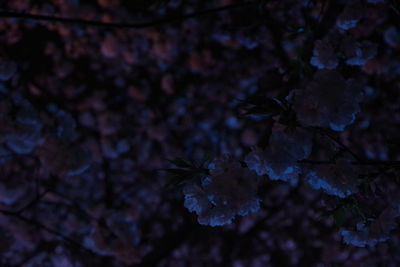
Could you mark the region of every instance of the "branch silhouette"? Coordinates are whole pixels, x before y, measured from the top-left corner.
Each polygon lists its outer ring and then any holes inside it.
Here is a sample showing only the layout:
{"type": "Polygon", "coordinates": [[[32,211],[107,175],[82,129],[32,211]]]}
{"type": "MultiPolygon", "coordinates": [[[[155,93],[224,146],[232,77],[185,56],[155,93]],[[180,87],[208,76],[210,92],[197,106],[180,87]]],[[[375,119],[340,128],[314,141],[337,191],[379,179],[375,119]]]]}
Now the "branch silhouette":
{"type": "Polygon", "coordinates": [[[2,214],[5,216],[13,217],[19,220],[43,230],[60,238],[71,245],[78,248],[83,251],[92,255],[96,255],[95,253],[88,249],[84,246],[67,236],[56,230],[48,227],[40,222],[30,218],[24,216],[18,213],[1,209],[0,212],[2,214]]]}
{"type": "Polygon", "coordinates": [[[203,16],[228,10],[248,6],[254,4],[254,2],[242,2],[209,9],[205,10],[198,11],[191,13],[168,17],[149,22],[133,23],[112,22],[110,23],[93,20],[88,20],[76,18],[70,18],[46,15],[23,13],[18,12],[9,10],[0,10],[0,18],[7,18],[51,22],[67,24],[73,24],[97,27],[108,28],[112,28],[139,29],[153,27],[157,26],[171,23],[181,21],[192,18],[203,16]]]}
{"type": "MultiPolygon", "coordinates": [[[[367,160],[363,161],[351,161],[350,164],[355,165],[377,166],[400,166],[400,161],[382,160],[367,160]]],[[[333,161],[329,161],[309,160],[298,160],[297,162],[301,164],[321,165],[328,164],[335,164],[335,162],[333,161]]]]}

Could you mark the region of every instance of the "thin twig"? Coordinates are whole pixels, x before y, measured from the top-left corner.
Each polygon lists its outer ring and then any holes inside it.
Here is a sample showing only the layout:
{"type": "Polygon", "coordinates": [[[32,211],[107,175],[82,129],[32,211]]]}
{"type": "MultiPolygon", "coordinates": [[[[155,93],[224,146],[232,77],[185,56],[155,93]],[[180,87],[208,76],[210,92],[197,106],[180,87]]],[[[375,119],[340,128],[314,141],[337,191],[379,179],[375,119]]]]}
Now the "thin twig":
{"type": "MultiPolygon", "coordinates": [[[[400,166],[400,161],[380,160],[366,160],[364,161],[351,161],[349,162],[351,165],[355,165],[374,166],[400,166]]],[[[297,163],[304,164],[319,165],[323,165],[336,164],[336,162],[332,161],[328,161],[308,160],[298,160],[297,163]]]]}
{"type": "Polygon", "coordinates": [[[22,13],[14,11],[6,10],[0,10],[0,18],[8,18],[30,20],[51,22],[67,24],[74,24],[97,27],[110,28],[123,28],[127,29],[132,28],[139,29],[158,26],[188,19],[202,16],[215,13],[221,12],[226,10],[238,8],[254,4],[253,2],[243,2],[241,3],[233,4],[195,12],[187,14],[184,14],[177,16],[162,18],[151,22],[133,23],[125,23],[113,22],[109,23],[100,21],[88,20],[76,18],[70,18],[36,14],[22,13]]]}
{"type": "Polygon", "coordinates": [[[29,224],[35,226],[52,234],[60,238],[74,246],[79,248],[84,251],[93,255],[97,255],[96,254],[79,243],[58,231],[51,228],[33,219],[28,218],[18,213],[5,210],[0,210],[0,214],[1,213],[6,216],[13,217],[19,220],[29,224]]]}
{"type": "Polygon", "coordinates": [[[34,206],[39,203],[44,196],[49,192],[49,190],[45,190],[45,191],[35,197],[35,199],[33,200],[25,206],[20,209],[15,213],[20,214],[24,211],[34,206]]]}

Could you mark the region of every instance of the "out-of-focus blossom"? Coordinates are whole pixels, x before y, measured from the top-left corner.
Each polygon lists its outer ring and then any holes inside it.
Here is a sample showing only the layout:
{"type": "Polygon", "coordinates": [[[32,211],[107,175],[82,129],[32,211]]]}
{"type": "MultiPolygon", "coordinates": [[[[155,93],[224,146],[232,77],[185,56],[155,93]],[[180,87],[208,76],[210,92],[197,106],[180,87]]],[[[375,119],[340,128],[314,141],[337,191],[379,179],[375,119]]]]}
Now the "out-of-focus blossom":
{"type": "Polygon", "coordinates": [[[293,102],[293,107],[296,112],[297,118],[302,125],[306,125],[330,128],[336,131],[343,131],[345,127],[354,121],[359,110],[359,104],[362,94],[362,88],[359,83],[352,79],[346,80],[336,71],[321,70],[316,72],[313,79],[304,90],[295,90],[289,99],[293,102]]]}
{"type": "Polygon", "coordinates": [[[357,42],[353,37],[349,36],[342,40],[341,47],[342,54],[347,58],[345,62],[349,65],[354,65],[361,66],[365,64],[369,60],[375,57],[377,53],[377,45],[371,42],[367,41],[357,42]]]}
{"type": "Polygon", "coordinates": [[[12,78],[16,71],[17,67],[15,63],[9,60],[0,57],[0,81],[6,81],[12,78]]]}
{"type": "MultiPolygon", "coordinates": [[[[20,184],[16,184],[15,185],[16,181],[2,181],[2,184],[0,184],[0,203],[6,204],[7,205],[11,205],[13,204],[25,194],[25,188],[20,184]],[[15,183],[12,186],[11,183],[15,183]]],[[[10,179],[14,179],[11,177],[7,178],[10,179]]]]}
{"type": "Polygon", "coordinates": [[[362,7],[358,1],[353,2],[355,3],[351,3],[346,6],[343,11],[339,16],[336,22],[337,27],[338,27],[343,30],[348,30],[355,27],[358,23],[362,17],[362,13],[363,11],[362,7]]]}
{"type": "Polygon", "coordinates": [[[31,189],[29,185],[29,176],[27,179],[27,175],[19,165],[11,161],[2,162],[0,166],[0,174],[1,172],[0,181],[0,203],[7,205],[12,205],[24,196],[26,196],[31,189]],[[19,175],[15,175],[16,172],[19,175]]]}
{"type": "Polygon", "coordinates": [[[390,46],[394,48],[399,48],[400,46],[400,32],[393,26],[389,27],[384,33],[384,39],[386,43],[390,46]]]}
{"type": "Polygon", "coordinates": [[[87,150],[81,148],[76,145],[72,145],[56,139],[54,138],[48,138],[41,148],[39,153],[41,162],[45,168],[50,170],[53,174],[60,175],[73,176],[81,174],[89,168],[92,162],[91,155],[87,150]]]}
{"type": "Polygon", "coordinates": [[[313,51],[313,55],[310,62],[311,64],[319,69],[332,69],[336,68],[339,62],[334,50],[331,44],[326,40],[317,40],[315,43],[313,51]]]}
{"type": "Polygon", "coordinates": [[[354,43],[351,47],[351,45],[345,50],[345,54],[348,58],[346,61],[347,64],[350,65],[362,66],[363,65],[369,60],[375,57],[377,53],[377,45],[371,42],[367,41],[363,41],[360,43],[354,43]]]}
{"type": "Polygon", "coordinates": [[[38,115],[29,102],[28,102],[19,95],[14,95],[14,104],[18,106],[15,118],[12,118],[11,111],[11,104],[3,106],[4,110],[3,116],[0,116],[0,142],[4,142],[12,151],[18,154],[29,154],[41,143],[41,131],[43,126],[39,119],[38,115]]]}
{"type": "Polygon", "coordinates": [[[76,128],[76,123],[73,117],[69,114],[61,110],[57,112],[58,121],[57,134],[59,138],[67,142],[71,142],[75,141],[78,137],[78,134],[76,128]]]}
{"type": "Polygon", "coordinates": [[[140,239],[140,234],[135,223],[130,219],[126,218],[126,219],[119,216],[111,215],[105,222],[104,224],[99,224],[93,228],[91,234],[86,237],[84,241],[84,245],[91,250],[101,255],[108,256],[114,256],[119,261],[125,264],[136,264],[140,262],[140,251],[137,246],[140,239]]]}

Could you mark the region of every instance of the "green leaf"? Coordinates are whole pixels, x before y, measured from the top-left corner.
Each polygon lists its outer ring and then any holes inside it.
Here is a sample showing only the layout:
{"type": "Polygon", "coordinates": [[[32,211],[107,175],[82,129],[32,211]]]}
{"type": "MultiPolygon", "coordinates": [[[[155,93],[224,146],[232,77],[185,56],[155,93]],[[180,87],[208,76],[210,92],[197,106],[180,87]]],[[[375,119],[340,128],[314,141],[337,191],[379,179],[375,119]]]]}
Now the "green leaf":
{"type": "Polygon", "coordinates": [[[173,168],[166,168],[162,169],[162,170],[170,174],[181,175],[183,175],[187,173],[188,172],[189,172],[188,170],[173,168]]]}
{"type": "Polygon", "coordinates": [[[180,176],[171,176],[170,175],[169,180],[163,187],[163,191],[169,191],[175,189],[183,184],[184,181],[189,179],[191,178],[191,174],[189,172],[188,174],[180,176]]]}
{"type": "Polygon", "coordinates": [[[201,168],[205,166],[203,165],[212,159],[212,154],[208,152],[203,156],[203,157],[200,162],[200,166],[199,167],[201,168]]]}
{"type": "Polygon", "coordinates": [[[355,205],[354,203],[352,207],[354,214],[355,214],[359,216],[365,221],[367,220],[367,217],[365,213],[356,202],[355,205]]]}
{"type": "Polygon", "coordinates": [[[173,160],[169,160],[169,162],[170,162],[176,166],[182,168],[192,168],[194,167],[193,164],[189,161],[183,158],[176,158],[173,160]]]}
{"type": "Polygon", "coordinates": [[[338,209],[333,213],[333,216],[336,226],[340,228],[344,224],[345,220],[345,211],[343,207],[342,207],[338,209]]]}
{"type": "Polygon", "coordinates": [[[248,96],[247,98],[243,100],[239,100],[240,102],[239,108],[244,111],[244,115],[259,115],[274,116],[280,114],[283,110],[279,100],[267,97],[264,95],[260,94],[256,94],[254,95],[248,96]]]}

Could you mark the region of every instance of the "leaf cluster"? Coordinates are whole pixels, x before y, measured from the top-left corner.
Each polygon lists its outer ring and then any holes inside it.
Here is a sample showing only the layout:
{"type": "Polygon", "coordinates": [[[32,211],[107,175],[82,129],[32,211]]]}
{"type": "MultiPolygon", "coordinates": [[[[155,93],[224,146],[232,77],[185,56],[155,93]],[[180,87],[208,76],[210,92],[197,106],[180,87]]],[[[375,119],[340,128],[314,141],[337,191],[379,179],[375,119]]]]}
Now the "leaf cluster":
{"type": "Polygon", "coordinates": [[[212,158],[211,154],[207,152],[203,157],[198,163],[179,157],[172,160],[167,160],[175,167],[162,169],[162,170],[166,172],[168,177],[168,182],[164,186],[164,190],[167,191],[175,189],[183,185],[185,181],[199,177],[203,176],[208,175],[209,171],[206,167],[206,164],[209,163],[212,158]]]}
{"type": "Polygon", "coordinates": [[[283,103],[279,100],[275,98],[271,98],[266,96],[262,94],[253,94],[242,100],[239,100],[239,108],[242,112],[242,116],[250,117],[255,116],[261,117],[267,119],[278,115],[285,111],[286,109],[283,103]]]}

